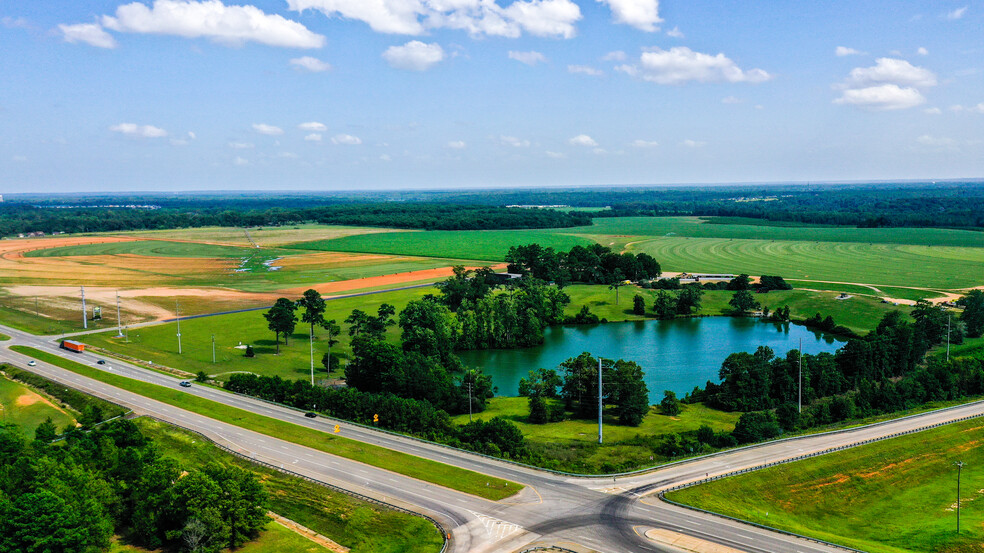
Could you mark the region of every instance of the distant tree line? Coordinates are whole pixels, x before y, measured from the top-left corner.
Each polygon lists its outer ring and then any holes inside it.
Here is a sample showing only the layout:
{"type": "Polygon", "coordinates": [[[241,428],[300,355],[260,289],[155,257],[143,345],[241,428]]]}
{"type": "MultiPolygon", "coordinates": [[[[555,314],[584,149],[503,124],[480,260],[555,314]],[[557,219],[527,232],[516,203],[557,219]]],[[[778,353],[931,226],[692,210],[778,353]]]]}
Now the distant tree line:
{"type": "Polygon", "coordinates": [[[590,225],[591,217],[582,213],[567,213],[554,210],[513,208],[477,205],[458,205],[423,203],[372,203],[325,205],[313,207],[260,207],[253,209],[239,209],[219,203],[209,207],[196,207],[192,201],[186,206],[155,209],[84,207],[68,209],[5,202],[0,204],[0,237],[39,231],[47,233],[115,232],[137,230],[154,230],[213,226],[234,227],[285,226],[308,222],[328,224],[435,230],[470,230],[552,228],[590,225]]]}
{"type": "Polygon", "coordinates": [[[33,442],[25,439],[14,426],[0,426],[0,551],[21,552],[86,552],[107,551],[113,534],[124,534],[130,542],[145,548],[208,553],[241,546],[257,536],[266,523],[266,492],[253,473],[234,467],[213,464],[184,472],[175,460],[163,457],[131,421],[120,419],[91,430],[74,429],[66,433],[64,442],[52,445],[53,427],[49,421],[38,426],[33,442]]]}

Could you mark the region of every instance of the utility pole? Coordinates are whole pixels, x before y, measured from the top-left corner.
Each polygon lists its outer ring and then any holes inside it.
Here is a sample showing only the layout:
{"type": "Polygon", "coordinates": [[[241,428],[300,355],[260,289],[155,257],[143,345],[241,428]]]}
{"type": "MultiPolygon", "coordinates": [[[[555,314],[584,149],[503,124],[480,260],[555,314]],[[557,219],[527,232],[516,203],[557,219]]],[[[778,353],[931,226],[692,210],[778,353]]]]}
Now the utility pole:
{"type": "Polygon", "coordinates": [[[117,337],[122,336],[121,313],[120,304],[120,300],[118,290],[116,293],[116,302],[118,321],[118,333],[117,337]]]}
{"type": "Polygon", "coordinates": [[[175,310],[177,327],[177,331],[178,351],[179,355],[182,353],[181,340],[180,323],[179,304],[177,299],[176,301],[176,306],[175,310]]]}
{"type": "Polygon", "coordinates": [[[216,361],[215,354],[215,337],[213,333],[211,337],[212,347],[212,359],[213,365],[216,361]]]}
{"type": "Polygon", "coordinates": [[[309,335],[310,339],[309,343],[310,347],[310,364],[311,384],[313,387],[314,383],[314,367],[313,346],[313,328],[309,335]]]}
{"type": "Polygon", "coordinates": [[[959,461],[954,464],[958,467],[957,486],[957,501],[956,505],[957,521],[957,534],[961,533],[960,532],[960,480],[961,470],[965,463],[959,461]]]}
{"type": "Polygon", "coordinates": [[[599,356],[598,373],[598,443],[603,444],[603,399],[602,360],[599,356]]]}
{"type": "Polygon", "coordinates": [[[36,295],[35,299],[36,317],[39,318],[39,303],[38,298],[36,295]]]}
{"type": "Polygon", "coordinates": [[[799,396],[798,407],[798,412],[801,413],[802,411],[802,336],[799,340],[799,364],[798,391],[799,396]]]}
{"type": "Polygon", "coordinates": [[[951,319],[951,315],[948,311],[947,337],[947,341],[946,358],[947,363],[949,361],[950,347],[950,332],[951,324],[950,326],[951,319]]]}
{"type": "Polygon", "coordinates": [[[84,329],[87,329],[87,320],[86,305],[84,291],[84,284],[81,288],[82,311],[83,313],[83,323],[84,329]]]}
{"type": "Polygon", "coordinates": [[[469,422],[472,422],[472,382],[469,381],[467,384],[468,385],[469,407],[469,422]]]}

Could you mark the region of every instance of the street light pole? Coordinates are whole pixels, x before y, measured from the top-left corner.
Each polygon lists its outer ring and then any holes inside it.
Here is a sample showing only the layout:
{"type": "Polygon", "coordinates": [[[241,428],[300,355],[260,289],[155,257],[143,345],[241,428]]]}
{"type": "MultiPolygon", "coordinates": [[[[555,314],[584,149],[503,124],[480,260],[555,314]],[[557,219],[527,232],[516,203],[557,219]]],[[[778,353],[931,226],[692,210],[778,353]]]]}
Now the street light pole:
{"type": "Polygon", "coordinates": [[[211,337],[212,345],[212,359],[213,365],[216,361],[215,356],[215,337],[213,333],[211,337]]]}
{"type": "Polygon", "coordinates": [[[961,470],[965,463],[959,461],[954,464],[958,467],[957,486],[957,501],[956,505],[957,521],[957,534],[961,533],[960,532],[960,480],[961,470]]]}
{"type": "Polygon", "coordinates": [[[309,334],[310,358],[310,364],[311,384],[313,387],[314,383],[314,369],[313,346],[313,327],[312,330],[309,334]]]}
{"type": "Polygon", "coordinates": [[[116,295],[116,301],[118,321],[118,333],[117,337],[123,336],[122,335],[121,312],[119,294],[117,290],[116,295]]]}
{"type": "Polygon", "coordinates": [[[469,422],[472,422],[472,382],[469,381],[467,384],[468,384],[469,406],[469,422]]]}
{"type": "Polygon", "coordinates": [[[181,340],[180,323],[179,304],[176,299],[176,308],[175,310],[177,327],[177,331],[178,351],[179,355],[182,353],[181,340]]]}
{"type": "Polygon", "coordinates": [[[947,363],[949,361],[950,351],[950,337],[951,319],[951,315],[952,314],[948,313],[947,336],[947,340],[946,359],[947,363]]]}
{"type": "Polygon", "coordinates": [[[599,356],[598,373],[598,443],[603,444],[603,393],[602,358],[599,356]]]}
{"type": "Polygon", "coordinates": [[[801,413],[802,411],[802,338],[800,338],[799,343],[799,361],[798,363],[799,367],[798,374],[799,372],[798,381],[798,392],[799,396],[798,405],[798,412],[801,413]]]}

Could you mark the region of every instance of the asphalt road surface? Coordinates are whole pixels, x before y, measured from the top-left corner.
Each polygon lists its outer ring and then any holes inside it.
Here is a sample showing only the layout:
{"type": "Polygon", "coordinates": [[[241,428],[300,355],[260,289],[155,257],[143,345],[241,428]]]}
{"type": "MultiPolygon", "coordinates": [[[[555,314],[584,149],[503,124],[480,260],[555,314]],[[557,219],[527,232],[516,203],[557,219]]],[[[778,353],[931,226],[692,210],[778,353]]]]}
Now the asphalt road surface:
{"type": "Polygon", "coordinates": [[[775,442],[701,458],[636,475],[596,478],[557,475],[323,417],[308,420],[302,412],[205,386],[177,387],[181,379],[114,360],[97,366],[98,355],[70,353],[48,339],[0,326],[13,339],[0,343],[0,360],[25,368],[29,358],[7,349],[14,344],[31,346],[115,374],[181,390],[214,401],[329,433],[339,424],[342,436],[512,481],[526,486],[518,495],[496,502],[459,492],[228,424],[81,376],[39,360],[30,370],[46,377],[154,417],[202,433],[210,439],[254,459],[282,467],[320,481],[431,516],[452,533],[448,551],[464,553],[511,553],[533,542],[570,542],[604,553],[676,551],[644,538],[647,529],[666,529],[751,553],[818,553],[844,550],[659,502],[654,493],[690,481],[845,446],[984,413],[984,403],[974,403],[855,429],[775,442]]]}

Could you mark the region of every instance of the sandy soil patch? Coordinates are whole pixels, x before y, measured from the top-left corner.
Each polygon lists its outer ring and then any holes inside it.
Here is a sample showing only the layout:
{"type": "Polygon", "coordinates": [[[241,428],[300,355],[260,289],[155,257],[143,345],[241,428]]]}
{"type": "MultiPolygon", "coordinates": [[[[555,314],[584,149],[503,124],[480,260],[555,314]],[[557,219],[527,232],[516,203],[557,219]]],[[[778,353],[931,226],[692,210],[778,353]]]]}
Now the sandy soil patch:
{"type": "MultiPolygon", "coordinates": [[[[307,286],[281,290],[282,293],[300,295],[307,289],[312,288],[325,295],[359,289],[379,287],[397,287],[423,281],[448,278],[453,275],[453,267],[439,268],[406,272],[380,276],[317,284],[307,286]]],[[[492,266],[494,270],[505,270],[506,264],[492,266]]],[[[474,270],[479,267],[467,267],[474,270]]]]}
{"type": "Polygon", "coordinates": [[[46,398],[32,391],[28,391],[17,397],[14,403],[16,407],[25,407],[39,403],[45,404],[58,411],[64,413],[66,413],[64,409],[50,401],[46,398]]]}

